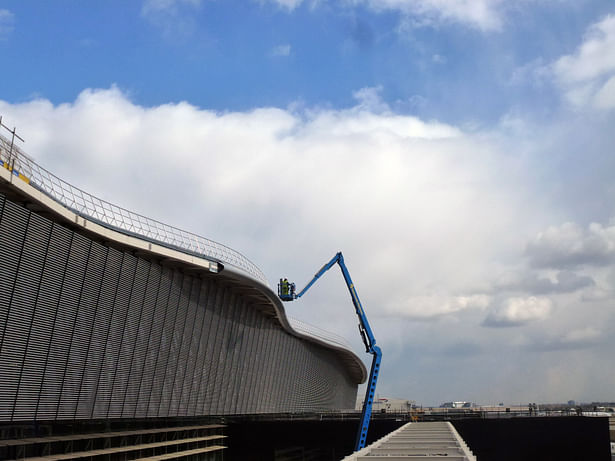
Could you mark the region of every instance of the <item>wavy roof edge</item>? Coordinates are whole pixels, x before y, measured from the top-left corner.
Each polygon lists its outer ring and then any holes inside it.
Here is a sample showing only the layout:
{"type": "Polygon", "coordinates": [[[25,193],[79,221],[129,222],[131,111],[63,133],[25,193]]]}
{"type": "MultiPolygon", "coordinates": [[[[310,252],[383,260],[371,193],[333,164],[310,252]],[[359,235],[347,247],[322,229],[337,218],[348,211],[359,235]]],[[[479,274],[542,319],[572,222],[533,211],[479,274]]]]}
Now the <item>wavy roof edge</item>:
{"type": "Polygon", "coordinates": [[[31,185],[65,207],[106,227],[110,227],[120,232],[126,232],[187,253],[232,265],[246,272],[256,279],[268,284],[266,276],[256,265],[241,253],[223,244],[131,211],[99,198],[65,181],[41,166],[12,142],[0,134],[0,157],[11,170],[31,185]]]}
{"type": "Polygon", "coordinates": [[[363,383],[367,378],[367,370],[363,362],[343,339],[321,329],[287,317],[283,304],[271,288],[266,278],[257,266],[238,252],[226,246],[197,235],[173,227],[113,205],[67,183],[40,166],[25,153],[10,143],[4,136],[0,135],[0,177],[17,195],[26,196],[57,217],[86,232],[128,247],[209,271],[211,261],[225,265],[220,276],[229,277],[262,293],[274,310],[276,317],[283,329],[295,336],[337,351],[357,383],[363,383]],[[155,237],[166,231],[167,240],[160,240],[155,237]],[[203,249],[209,249],[214,255],[206,254],[203,249]],[[187,241],[191,246],[184,247],[187,241]],[[71,194],[71,200],[65,199],[71,194]],[[113,214],[119,211],[119,217],[113,214]]]}

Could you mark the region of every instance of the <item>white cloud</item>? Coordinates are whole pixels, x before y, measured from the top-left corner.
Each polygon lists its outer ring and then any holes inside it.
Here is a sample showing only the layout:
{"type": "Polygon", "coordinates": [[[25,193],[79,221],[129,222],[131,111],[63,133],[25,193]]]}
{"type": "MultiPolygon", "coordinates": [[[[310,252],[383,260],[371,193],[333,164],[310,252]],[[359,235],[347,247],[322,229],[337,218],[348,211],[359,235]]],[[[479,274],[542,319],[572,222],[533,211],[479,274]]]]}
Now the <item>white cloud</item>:
{"type": "Polygon", "coordinates": [[[287,44],[284,44],[276,46],[271,50],[270,55],[276,57],[286,57],[290,55],[291,53],[291,45],[287,44]]]}
{"type": "MultiPolygon", "coordinates": [[[[345,0],[341,3],[347,7],[353,7],[359,5],[364,5],[376,12],[387,11],[394,11],[400,13],[404,18],[415,26],[434,26],[453,23],[460,24],[483,31],[496,31],[502,28],[505,2],[501,0],[345,0]]],[[[292,11],[302,4],[304,0],[259,0],[263,3],[272,3],[285,10],[292,11]]],[[[326,0],[311,0],[312,7],[326,0]]]]}
{"type": "Polygon", "coordinates": [[[388,314],[420,320],[431,320],[445,315],[452,314],[472,309],[483,310],[490,304],[490,298],[485,295],[477,294],[468,296],[445,296],[441,295],[419,296],[412,297],[402,302],[398,302],[388,303],[386,308],[388,314]]]}
{"type": "Polygon", "coordinates": [[[581,329],[576,329],[566,333],[562,338],[563,343],[575,344],[589,342],[597,340],[602,335],[601,331],[593,327],[589,326],[581,329]]]}
{"type": "Polygon", "coordinates": [[[196,7],[201,4],[201,0],[144,0],[142,8],[142,13],[146,15],[163,11],[175,11],[179,6],[186,5],[196,7]]]}
{"type": "Polygon", "coordinates": [[[591,276],[579,275],[570,271],[559,271],[553,278],[547,277],[542,277],[528,269],[524,269],[523,271],[506,273],[501,275],[495,285],[496,290],[502,290],[517,291],[525,293],[537,294],[558,293],[565,293],[574,292],[586,288],[594,287],[595,283],[591,276]]]}
{"type": "Polygon", "coordinates": [[[192,11],[200,7],[202,0],[144,0],[141,10],[142,17],[161,30],[164,36],[168,39],[175,39],[188,36],[192,34],[196,28],[196,24],[193,16],[186,11],[186,9],[192,11]]]}
{"type": "MultiPolygon", "coordinates": [[[[606,109],[615,108],[615,76],[612,76],[596,93],[593,99],[595,106],[602,109],[606,109]]],[[[615,50],[614,48],[613,54],[615,54],[615,50]]]]}
{"type": "Polygon", "coordinates": [[[433,55],[432,56],[432,61],[437,64],[445,64],[447,61],[446,57],[443,56],[439,54],[435,54],[433,55]]]}
{"type": "Polygon", "coordinates": [[[547,64],[546,66],[543,57],[539,57],[518,67],[512,72],[509,82],[512,85],[520,85],[529,84],[535,87],[541,87],[546,83],[551,83],[553,76],[552,71],[547,64]]]}
{"type": "Polygon", "coordinates": [[[582,296],[582,301],[605,301],[614,298],[614,291],[615,290],[597,286],[595,286],[583,291],[582,296]]]}
{"type": "Polygon", "coordinates": [[[356,111],[363,111],[377,113],[390,112],[389,106],[384,102],[381,96],[382,86],[376,87],[366,87],[354,92],[353,95],[358,104],[352,109],[356,111]]]}
{"type": "Polygon", "coordinates": [[[615,108],[615,15],[608,15],[589,27],[581,44],[573,54],[562,56],[552,64],[552,70],[557,81],[560,85],[569,101],[576,106],[587,106],[608,109],[615,108]]]}
{"type": "Polygon", "coordinates": [[[433,121],[425,122],[415,117],[403,115],[399,115],[392,113],[389,107],[380,97],[381,87],[368,87],[356,91],[353,95],[357,101],[357,105],[350,109],[344,110],[320,110],[306,127],[311,132],[322,131],[330,135],[345,137],[354,136],[390,136],[395,138],[440,139],[459,138],[463,136],[461,130],[453,126],[433,121]]]}
{"type": "Polygon", "coordinates": [[[529,346],[530,349],[541,351],[548,351],[571,350],[588,348],[597,345],[603,338],[603,334],[601,330],[591,326],[585,326],[587,327],[577,328],[558,335],[541,336],[535,339],[529,346]]]}
{"type": "Polygon", "coordinates": [[[6,9],[0,9],[0,40],[6,39],[9,34],[13,31],[15,18],[13,13],[6,9]]]}
{"type": "Polygon", "coordinates": [[[573,55],[567,55],[560,58],[554,63],[554,69],[559,78],[564,82],[569,83],[585,82],[615,71],[615,15],[607,15],[606,17],[589,27],[583,42],[573,55]]]}
{"type": "Polygon", "coordinates": [[[260,0],[262,4],[263,3],[267,2],[275,4],[279,7],[280,7],[289,11],[292,11],[298,7],[303,3],[303,0],[260,0]]]}
{"type": "Polygon", "coordinates": [[[354,4],[366,4],[375,10],[389,10],[398,11],[407,16],[416,18],[418,22],[423,24],[458,23],[484,31],[500,30],[502,23],[502,14],[500,6],[503,2],[499,0],[347,0],[354,4]]]}
{"type": "Polygon", "coordinates": [[[548,318],[552,308],[552,303],[550,299],[542,297],[533,297],[521,298],[517,297],[509,298],[491,310],[485,319],[484,325],[494,327],[504,327],[519,326],[548,318]]]}
{"type": "Polygon", "coordinates": [[[615,223],[605,226],[599,223],[591,223],[586,230],[575,223],[569,222],[558,226],[552,226],[537,235],[527,246],[527,253],[533,265],[539,267],[552,267],[556,268],[571,267],[582,265],[599,266],[611,263],[615,260],[615,223]]]}
{"type": "MultiPolygon", "coordinates": [[[[286,275],[300,287],[338,250],[342,251],[379,343],[386,352],[380,389],[423,401],[437,402],[442,394],[451,392],[445,369],[480,400],[495,387],[504,394],[520,389],[517,370],[528,365],[541,373],[546,364],[523,349],[523,358],[514,352],[523,348],[517,336],[543,334],[559,339],[564,331],[584,330],[587,318],[607,332],[613,328],[612,306],[614,281],[606,274],[608,266],[584,267],[573,274],[541,268],[537,279],[519,277],[518,291],[502,293],[492,290],[494,275],[524,266],[526,241],[553,223],[579,220],[560,200],[553,200],[558,208],[541,200],[557,181],[544,185],[545,174],[535,175],[537,158],[571,149],[557,130],[524,130],[525,143],[540,138],[539,148],[519,150],[519,137],[498,132],[467,131],[445,123],[396,113],[381,99],[382,88],[365,88],[355,92],[356,105],[345,109],[317,108],[294,110],[267,107],[244,111],[215,112],[183,102],[150,107],[138,105],[117,88],[83,91],[75,101],[57,105],[43,99],[17,104],[0,101],[0,115],[26,139],[25,150],[44,166],[79,187],[125,207],[236,248],[260,266],[272,281],[286,275]],[[530,303],[527,282],[553,291],[559,315],[547,316],[551,308],[547,301],[530,303]],[[465,353],[462,368],[442,355],[443,350],[453,351],[465,344],[478,353],[465,353]],[[587,300],[573,289],[589,283],[590,276],[604,295],[587,300]],[[492,318],[502,324],[522,324],[525,328],[484,328],[481,323],[493,305],[492,318]],[[522,301],[499,304],[497,300],[513,294],[522,301]],[[489,356],[509,356],[504,369],[489,356]],[[411,390],[406,386],[410,372],[418,380],[411,390]],[[417,366],[408,373],[409,356],[417,366]],[[548,149],[540,150],[544,136],[548,149]]],[[[286,306],[290,315],[346,337],[362,352],[353,308],[339,271],[333,269],[299,301],[286,306]]],[[[553,400],[572,390],[591,399],[613,357],[596,358],[599,347],[574,350],[585,356],[561,358],[563,366],[573,363],[599,379],[557,390],[553,400]]],[[[593,164],[591,145],[584,154],[584,163],[593,164]]],[[[594,130],[594,126],[574,124],[579,130],[594,130]]],[[[587,198],[612,203],[596,193],[587,198]]],[[[572,234],[587,237],[589,227],[572,234]]],[[[581,333],[570,334],[571,341],[581,333]]]]}
{"type": "MultiPolygon", "coordinates": [[[[359,263],[353,271],[371,281],[362,288],[370,298],[379,296],[375,287],[396,284],[399,299],[439,292],[430,286],[435,278],[447,279],[446,293],[478,293],[465,285],[482,279],[486,269],[478,263],[459,271],[468,259],[480,260],[505,239],[492,239],[493,234],[507,229],[517,210],[525,208],[516,192],[505,193],[509,178],[492,161],[497,150],[487,141],[469,136],[454,126],[392,113],[378,98],[376,89],[357,91],[358,105],[344,110],[312,109],[300,114],[270,107],[244,112],[215,113],[183,103],[147,108],[134,104],[117,89],[84,91],[74,103],[54,106],[44,99],[14,106],[0,105],[0,113],[9,114],[18,127],[27,127],[28,152],[69,181],[121,205],[183,227],[242,250],[274,279],[283,265],[293,265],[297,277],[311,272],[340,248],[351,261],[367,261],[389,269],[368,276],[370,266],[359,263]],[[414,273],[411,285],[397,279],[400,274],[414,273]],[[282,239],[293,252],[278,250],[282,239]],[[72,126],[71,135],[63,136],[62,126],[72,126]],[[492,206],[501,199],[507,206],[492,206]],[[167,183],[166,193],[157,185],[167,183]]],[[[448,300],[444,311],[456,311],[475,304],[476,298],[448,300]]]]}

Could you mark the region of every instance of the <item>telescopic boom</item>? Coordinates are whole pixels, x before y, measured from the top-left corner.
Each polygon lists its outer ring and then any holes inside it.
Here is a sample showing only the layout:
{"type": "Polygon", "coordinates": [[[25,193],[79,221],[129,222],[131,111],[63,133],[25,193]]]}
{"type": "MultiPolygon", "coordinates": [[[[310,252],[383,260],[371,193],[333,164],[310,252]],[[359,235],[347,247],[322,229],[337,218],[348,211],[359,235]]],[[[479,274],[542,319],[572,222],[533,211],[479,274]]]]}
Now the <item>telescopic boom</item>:
{"type": "Polygon", "coordinates": [[[299,293],[295,293],[294,283],[290,283],[285,279],[281,279],[278,288],[278,295],[282,301],[292,301],[299,298],[304,295],[307,291],[321,276],[337,263],[341,270],[350,294],[357,315],[359,320],[359,331],[367,352],[373,355],[372,363],[362,410],[360,426],[357,434],[355,446],[355,451],[362,449],[365,445],[372,409],[382,356],[382,350],[376,345],[376,341],[347,268],[346,267],[342,253],[338,252],[335,256],[318,271],[311,280],[299,293]]]}

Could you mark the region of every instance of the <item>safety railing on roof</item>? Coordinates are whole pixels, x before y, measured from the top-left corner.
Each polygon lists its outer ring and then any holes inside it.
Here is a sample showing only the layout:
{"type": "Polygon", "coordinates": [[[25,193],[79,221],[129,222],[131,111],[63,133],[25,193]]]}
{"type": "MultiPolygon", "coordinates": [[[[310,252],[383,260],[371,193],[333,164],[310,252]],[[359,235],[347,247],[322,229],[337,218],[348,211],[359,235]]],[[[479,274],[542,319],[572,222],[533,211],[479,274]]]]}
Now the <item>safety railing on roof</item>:
{"type": "Polygon", "coordinates": [[[85,218],[90,219],[106,227],[142,238],[196,256],[215,260],[242,270],[251,276],[269,286],[265,276],[257,266],[239,252],[222,244],[135,213],[96,197],[64,181],[39,165],[14,143],[15,131],[8,130],[12,135],[11,141],[0,134],[0,165],[7,169],[60,204],[85,218]]]}

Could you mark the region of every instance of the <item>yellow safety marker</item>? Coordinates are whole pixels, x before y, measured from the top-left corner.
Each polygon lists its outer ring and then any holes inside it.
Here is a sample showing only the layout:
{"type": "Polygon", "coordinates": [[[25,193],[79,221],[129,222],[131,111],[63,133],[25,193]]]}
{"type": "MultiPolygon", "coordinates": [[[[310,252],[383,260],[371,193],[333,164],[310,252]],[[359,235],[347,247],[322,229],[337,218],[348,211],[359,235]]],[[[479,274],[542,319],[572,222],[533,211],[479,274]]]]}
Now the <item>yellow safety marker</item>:
{"type": "Polygon", "coordinates": [[[16,170],[13,169],[7,162],[3,161],[3,167],[11,172],[22,180],[28,184],[30,184],[30,179],[26,176],[16,170]]]}

